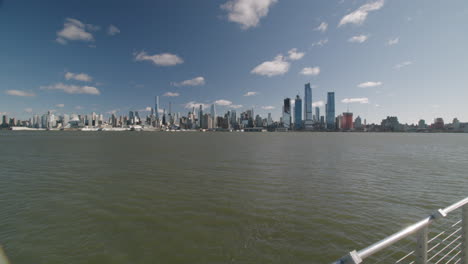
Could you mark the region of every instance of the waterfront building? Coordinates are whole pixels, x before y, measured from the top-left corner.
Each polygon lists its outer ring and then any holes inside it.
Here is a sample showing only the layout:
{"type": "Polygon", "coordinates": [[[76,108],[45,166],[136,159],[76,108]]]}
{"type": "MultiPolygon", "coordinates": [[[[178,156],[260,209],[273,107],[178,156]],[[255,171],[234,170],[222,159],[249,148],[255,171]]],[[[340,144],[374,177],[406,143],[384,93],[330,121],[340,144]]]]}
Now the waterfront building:
{"type": "Polygon", "coordinates": [[[8,127],[9,125],[9,120],[7,115],[5,115],[7,114],[3,115],[2,120],[2,127],[8,127]]]}
{"type": "Polygon", "coordinates": [[[203,122],[203,105],[200,105],[199,108],[198,122],[198,126],[201,128],[202,128],[203,122]]]}
{"type": "Polygon", "coordinates": [[[349,112],[344,112],[342,117],[341,128],[342,130],[346,130],[347,131],[353,129],[353,113],[349,112]]]}
{"type": "Polygon", "coordinates": [[[267,126],[271,126],[273,123],[272,117],[270,112],[269,114],[268,112],[267,125],[267,126]]]}
{"type": "Polygon", "coordinates": [[[397,117],[395,116],[387,116],[387,118],[383,120],[382,119],[381,126],[382,130],[385,131],[393,131],[391,132],[401,131],[402,129],[402,127],[399,122],[397,117]]]}
{"type": "Polygon", "coordinates": [[[310,120],[310,122],[313,118],[312,114],[312,91],[310,83],[306,83],[308,84],[305,84],[304,93],[304,119],[305,121],[310,120]]]}
{"type": "Polygon", "coordinates": [[[458,119],[456,118],[454,118],[452,124],[454,130],[459,130],[460,128],[460,123],[458,119]]]}
{"type": "Polygon", "coordinates": [[[160,120],[159,111],[159,96],[156,96],[155,99],[155,111],[154,109],[155,114],[155,118],[158,124],[160,120]]]}
{"type": "Polygon", "coordinates": [[[360,117],[361,116],[357,116],[354,122],[354,128],[358,130],[362,129],[362,121],[360,117]]]}
{"type": "Polygon", "coordinates": [[[211,115],[213,128],[217,127],[216,113],[215,104],[212,104],[211,107],[211,115]]]}
{"type": "Polygon", "coordinates": [[[419,120],[418,124],[418,128],[421,129],[426,129],[427,127],[425,121],[426,120],[420,119],[422,120],[419,120]]]}
{"type": "Polygon", "coordinates": [[[294,115],[294,119],[295,129],[298,130],[302,128],[302,100],[298,94],[295,99],[294,115]]]}
{"type": "Polygon", "coordinates": [[[316,118],[315,120],[317,123],[320,122],[320,109],[319,107],[315,107],[315,118],[316,118]]]}
{"type": "Polygon", "coordinates": [[[255,127],[263,127],[263,120],[260,115],[256,115],[255,120],[255,127]]]}
{"type": "Polygon", "coordinates": [[[284,128],[289,129],[291,128],[291,102],[290,98],[286,98],[284,99],[283,112],[282,122],[284,128]]]}
{"type": "Polygon", "coordinates": [[[434,121],[434,125],[432,126],[436,129],[444,129],[444,122],[443,118],[437,118],[434,121]]]}
{"type": "Polygon", "coordinates": [[[327,96],[326,113],[326,128],[332,130],[336,128],[335,125],[335,93],[333,92],[328,92],[327,96]]]}

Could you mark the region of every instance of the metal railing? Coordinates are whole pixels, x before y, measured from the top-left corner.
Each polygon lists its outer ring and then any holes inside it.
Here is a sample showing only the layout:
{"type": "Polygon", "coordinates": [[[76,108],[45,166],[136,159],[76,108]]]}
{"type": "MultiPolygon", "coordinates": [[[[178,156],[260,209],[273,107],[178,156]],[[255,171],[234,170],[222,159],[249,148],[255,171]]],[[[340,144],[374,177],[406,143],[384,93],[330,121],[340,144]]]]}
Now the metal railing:
{"type": "Polygon", "coordinates": [[[414,250],[392,262],[396,264],[424,264],[428,263],[439,264],[468,264],[468,197],[443,209],[440,209],[431,215],[416,223],[390,236],[359,251],[352,251],[332,264],[359,264],[369,257],[386,249],[403,239],[408,238],[415,234],[416,239],[414,250]],[[454,224],[450,225],[449,229],[438,233],[430,239],[428,239],[429,227],[432,223],[440,219],[446,218],[449,214],[462,207],[461,217],[454,224]],[[412,262],[411,257],[414,259],[412,262]]]}

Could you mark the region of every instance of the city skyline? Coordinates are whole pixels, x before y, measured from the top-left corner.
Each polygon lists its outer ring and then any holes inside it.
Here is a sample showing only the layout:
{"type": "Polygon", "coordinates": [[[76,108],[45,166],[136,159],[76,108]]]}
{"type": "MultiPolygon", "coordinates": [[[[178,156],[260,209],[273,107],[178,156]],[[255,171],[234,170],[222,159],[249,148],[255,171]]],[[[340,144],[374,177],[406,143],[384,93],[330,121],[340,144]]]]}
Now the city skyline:
{"type": "MultiPolygon", "coordinates": [[[[0,44],[0,56],[5,59],[1,66],[0,113],[21,118],[54,110],[58,113],[82,113],[127,114],[130,110],[143,112],[154,107],[151,98],[159,95],[161,102],[159,109],[168,109],[171,101],[173,112],[185,113],[194,106],[215,104],[219,114],[235,108],[239,112],[251,109],[265,117],[271,112],[274,120],[281,118],[284,98],[295,98],[298,93],[305,104],[304,84],[310,82],[313,102],[326,117],[327,92],[335,92],[335,114],[348,110],[377,124],[387,116],[399,116],[401,123],[417,123],[419,119],[432,120],[436,118],[468,120],[468,114],[464,109],[468,79],[463,73],[463,64],[468,58],[464,51],[468,38],[459,34],[466,23],[468,5],[462,1],[454,1],[447,5],[419,0],[410,2],[384,0],[364,1],[301,1],[290,2],[278,0],[225,0],[218,3],[160,1],[153,3],[114,1],[110,9],[107,1],[98,2],[65,3],[53,1],[47,3],[4,1],[0,8],[0,27],[6,36],[0,44]]],[[[301,118],[306,118],[305,109],[301,118]]]]}

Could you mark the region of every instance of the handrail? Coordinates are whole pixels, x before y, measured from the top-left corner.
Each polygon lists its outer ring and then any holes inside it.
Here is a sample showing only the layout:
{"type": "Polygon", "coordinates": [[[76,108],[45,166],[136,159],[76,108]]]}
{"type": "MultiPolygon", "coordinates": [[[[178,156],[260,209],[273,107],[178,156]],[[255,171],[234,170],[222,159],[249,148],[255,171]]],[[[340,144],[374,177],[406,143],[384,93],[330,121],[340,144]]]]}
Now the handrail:
{"type": "MultiPolygon", "coordinates": [[[[339,260],[332,264],[357,264],[361,263],[366,258],[380,251],[413,234],[417,233],[430,225],[434,221],[440,218],[444,218],[450,213],[464,206],[468,206],[468,197],[467,197],[443,209],[439,209],[433,214],[406,228],[363,249],[358,251],[355,250],[350,252],[339,260]]],[[[464,219],[464,221],[468,221],[468,219],[464,219]]],[[[468,254],[466,251],[465,254],[468,254]]]]}

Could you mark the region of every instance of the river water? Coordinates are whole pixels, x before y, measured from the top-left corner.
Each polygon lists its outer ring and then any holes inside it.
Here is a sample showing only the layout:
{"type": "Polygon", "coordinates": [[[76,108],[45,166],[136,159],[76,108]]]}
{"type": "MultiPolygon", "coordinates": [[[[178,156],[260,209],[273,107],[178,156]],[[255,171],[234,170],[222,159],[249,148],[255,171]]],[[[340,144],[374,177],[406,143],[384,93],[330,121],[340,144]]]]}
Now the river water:
{"type": "Polygon", "coordinates": [[[182,133],[131,132],[28,132],[0,131],[0,242],[13,264],[26,263],[254,263],[330,263],[352,249],[360,249],[441,208],[468,196],[468,134],[316,133],[210,133],[188,132],[182,133]]]}

